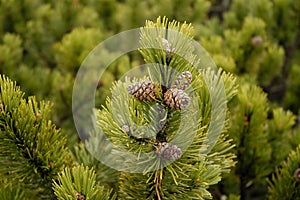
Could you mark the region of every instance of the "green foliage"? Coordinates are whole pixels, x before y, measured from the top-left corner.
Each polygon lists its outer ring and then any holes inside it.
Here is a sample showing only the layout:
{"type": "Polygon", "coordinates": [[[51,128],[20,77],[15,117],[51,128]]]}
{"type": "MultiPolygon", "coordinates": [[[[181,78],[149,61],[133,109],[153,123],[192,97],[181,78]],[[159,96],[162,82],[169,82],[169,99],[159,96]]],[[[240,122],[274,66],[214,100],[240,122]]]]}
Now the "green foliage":
{"type": "Polygon", "coordinates": [[[12,185],[12,183],[5,179],[1,179],[0,182],[0,199],[3,200],[15,200],[24,199],[24,191],[21,190],[21,186],[19,184],[17,185],[12,185]]]}
{"type": "MultiPolygon", "coordinates": [[[[66,96],[71,96],[71,89],[67,89],[68,82],[73,82],[74,74],[87,51],[95,46],[107,36],[129,28],[136,28],[141,26],[146,19],[154,19],[161,14],[180,21],[192,22],[195,28],[196,37],[210,53],[218,66],[223,68],[227,71],[253,76],[258,84],[263,86],[268,93],[277,93],[283,89],[276,80],[286,73],[292,74],[286,82],[290,85],[285,96],[285,105],[296,113],[299,108],[296,98],[298,94],[295,88],[296,81],[291,76],[296,73],[288,70],[292,64],[286,63],[282,57],[297,57],[293,54],[297,33],[298,21],[292,19],[297,19],[299,7],[297,1],[270,1],[266,0],[246,2],[242,0],[226,1],[219,2],[202,0],[174,1],[159,2],[155,0],[141,1],[104,1],[86,0],[74,1],[66,0],[58,2],[48,1],[15,1],[1,1],[0,32],[3,39],[7,33],[15,38],[1,44],[1,52],[9,52],[10,55],[0,54],[1,72],[17,81],[24,91],[55,102],[55,107],[60,103],[59,109],[54,108],[56,113],[70,109],[65,103],[61,104],[60,92],[55,92],[48,96],[48,90],[56,91],[59,87],[51,77],[46,80],[54,81],[50,87],[44,87],[37,84],[28,84],[29,79],[23,79],[27,72],[33,75],[30,79],[39,81],[44,78],[43,71],[48,67],[56,74],[69,77],[64,83],[66,96]],[[256,47],[251,41],[256,37],[261,37],[262,43],[256,47]],[[40,68],[37,73],[31,68],[40,68]],[[20,66],[23,70],[19,71],[20,66]]],[[[68,114],[59,120],[60,126],[73,131],[71,116],[68,114]]],[[[100,93],[108,94],[108,90],[111,86],[109,82],[115,78],[110,74],[107,80],[102,81],[100,93]]],[[[99,104],[103,103],[105,99],[100,96],[99,104]]],[[[136,62],[130,58],[130,63],[136,62]]],[[[117,78],[123,75],[118,73],[117,78]]]]}
{"type": "Polygon", "coordinates": [[[268,31],[279,41],[289,44],[295,36],[296,32],[297,34],[296,28],[299,24],[299,21],[291,19],[296,19],[299,15],[299,2],[291,0],[286,1],[282,0],[269,1],[267,0],[259,1],[261,0],[255,0],[250,2],[246,2],[242,0],[236,0],[232,2],[230,11],[224,14],[225,20],[228,26],[233,27],[241,27],[241,22],[245,17],[250,15],[261,18],[263,20],[268,23],[268,31]]]}
{"type": "Polygon", "coordinates": [[[299,112],[300,104],[299,105],[300,87],[300,81],[298,77],[299,77],[300,71],[300,66],[296,64],[294,64],[291,68],[291,73],[290,71],[289,79],[287,83],[287,91],[283,101],[284,101],[284,104],[290,109],[295,112],[299,112]]]}
{"type": "Polygon", "coordinates": [[[219,97],[222,93],[221,79],[225,80],[223,86],[228,95],[228,102],[236,93],[236,86],[234,77],[220,71],[216,72],[205,68],[209,62],[198,62],[199,57],[193,54],[190,38],[183,35],[172,34],[172,29],[191,37],[193,33],[193,27],[185,23],[181,24],[175,21],[169,22],[167,18],[158,18],[156,22],[147,21],[145,28],[141,29],[141,41],[142,47],[140,51],[147,63],[161,63],[162,66],[151,65],[148,69],[149,73],[143,80],[150,80],[166,87],[170,87],[176,76],[172,70],[185,71],[192,71],[193,79],[191,85],[194,89],[189,92],[192,98],[191,102],[192,106],[186,110],[178,111],[167,108],[164,104],[162,94],[159,94],[155,102],[142,102],[128,95],[127,86],[141,80],[134,79],[130,80],[125,78],[125,81],[119,81],[112,87],[112,97],[107,99],[105,107],[97,112],[97,125],[102,129],[89,139],[88,146],[95,142],[95,147],[90,147],[96,151],[98,146],[103,146],[94,141],[106,135],[114,146],[133,153],[139,154],[155,152],[161,148],[160,144],[164,141],[173,143],[182,148],[190,142],[181,157],[164,167],[164,161],[156,154],[151,153],[149,157],[133,160],[129,157],[124,161],[124,155],[116,156],[114,162],[123,162],[123,170],[127,170],[127,164],[133,163],[136,169],[131,170],[143,169],[143,173],[136,173],[122,172],[119,179],[118,196],[121,199],[203,199],[212,198],[208,190],[209,186],[216,184],[221,180],[222,173],[228,172],[235,163],[232,159],[236,156],[228,151],[234,147],[227,138],[226,130],[217,140],[215,144],[209,142],[209,135],[217,134],[224,127],[220,124],[207,128],[211,122],[210,116],[214,114],[211,108],[211,95],[220,100],[216,102],[216,113],[222,109],[222,105],[226,103],[226,99],[219,97]],[[167,58],[166,51],[158,49],[151,49],[149,45],[160,45],[165,32],[167,26],[169,33],[168,40],[174,45],[175,51],[185,58],[191,58],[193,62],[199,69],[204,68],[201,75],[192,65],[180,56],[175,54],[167,58]],[[215,145],[208,155],[199,156],[199,152],[211,145],[215,145]],[[160,131],[156,132],[160,120],[165,120],[165,125],[160,131]],[[130,129],[130,134],[126,133],[122,128],[126,124],[130,129]],[[196,105],[200,107],[201,117],[194,109],[196,105]],[[211,88],[204,87],[204,81],[210,82],[211,88]],[[165,108],[165,113],[157,110],[157,106],[165,108]],[[151,33],[158,33],[158,39],[151,33]]]}
{"type": "MultiPolygon", "coordinates": [[[[297,105],[298,103],[291,105],[291,102],[294,102],[293,95],[298,93],[294,89],[298,87],[286,87],[291,84],[291,77],[295,76],[295,71],[292,69],[294,65],[297,65],[297,54],[299,54],[299,46],[300,36],[298,28],[300,23],[299,18],[299,13],[300,6],[298,1],[289,0],[285,1],[281,0],[270,1],[266,0],[256,0],[249,2],[242,0],[236,0],[231,3],[229,11],[224,13],[224,20],[222,24],[224,27],[232,29],[240,29],[243,25],[245,19],[249,17],[258,19],[264,22],[265,26],[265,30],[267,34],[267,38],[262,36],[263,41],[261,46],[267,46],[263,52],[267,56],[262,61],[260,73],[262,77],[257,79],[259,85],[263,86],[266,92],[269,93],[269,98],[280,103],[285,102],[284,106],[293,109],[294,113],[298,112],[299,107],[297,105]]],[[[258,59],[262,58],[260,53],[256,56],[258,59]]],[[[252,68],[256,68],[257,64],[254,64],[252,68]]],[[[258,24],[253,24],[252,26],[256,26],[258,24]]]]}
{"type": "Polygon", "coordinates": [[[283,160],[284,160],[291,150],[298,146],[299,140],[297,135],[298,131],[290,131],[295,124],[295,116],[289,111],[285,111],[281,108],[272,108],[268,107],[268,103],[266,98],[266,94],[258,87],[243,83],[237,96],[238,98],[232,102],[237,105],[233,111],[232,119],[230,122],[230,129],[229,133],[237,147],[234,151],[236,151],[238,158],[238,162],[235,170],[230,175],[226,177],[223,183],[224,187],[225,193],[235,195],[240,195],[241,199],[249,199],[266,194],[266,178],[270,176],[283,160]]]}
{"type": "Polygon", "coordinates": [[[38,102],[32,97],[24,99],[24,95],[16,84],[3,76],[0,79],[0,85],[1,95],[0,99],[1,105],[1,135],[0,172],[2,177],[7,177],[11,182],[20,183],[27,191],[26,195],[30,194],[34,195],[38,194],[45,198],[51,197],[51,182],[56,176],[59,171],[65,166],[71,164],[70,153],[66,146],[66,139],[60,131],[56,129],[52,122],[47,119],[51,106],[47,103],[42,101],[38,102]]]}
{"type": "Polygon", "coordinates": [[[74,147],[74,156],[76,161],[90,168],[94,168],[96,175],[96,180],[97,184],[103,185],[111,188],[116,189],[119,176],[119,172],[105,165],[100,162],[95,158],[93,156],[86,148],[83,143],[80,143],[74,147]]]}
{"type": "Polygon", "coordinates": [[[237,151],[238,161],[235,174],[240,177],[236,184],[240,191],[241,199],[245,198],[247,188],[255,182],[264,180],[263,178],[267,176],[271,171],[269,163],[271,158],[271,146],[268,142],[267,121],[267,109],[266,105],[267,101],[266,96],[258,87],[246,85],[241,85],[238,95],[238,104],[235,111],[233,111],[235,114],[232,119],[230,129],[230,134],[237,146],[237,151]]]}
{"type": "MultiPolygon", "coordinates": [[[[98,162],[78,141],[72,118],[72,89],[76,73],[86,55],[100,42],[109,36],[128,29],[141,27],[147,19],[154,20],[159,16],[166,16],[171,19],[192,23],[194,30],[189,23],[180,23],[184,34],[195,37],[209,53],[219,68],[220,72],[203,71],[199,73],[193,72],[193,81],[190,87],[196,90],[201,115],[199,137],[193,147],[198,150],[199,146],[205,142],[208,133],[211,115],[209,88],[204,85],[208,78],[203,75],[212,73],[220,75],[224,82],[226,98],[231,110],[219,115],[226,116],[225,127],[214,147],[198,166],[204,171],[197,171],[193,164],[189,165],[196,175],[208,181],[196,192],[191,190],[190,194],[209,198],[209,192],[217,198],[240,199],[266,198],[266,178],[278,170],[269,190],[271,198],[280,199],[284,194],[296,195],[298,183],[289,184],[295,179],[279,178],[285,176],[278,167],[291,151],[300,144],[300,134],[299,120],[295,116],[300,110],[299,50],[300,2],[293,0],[240,0],[224,1],[190,0],[185,1],[175,0],[158,1],[118,0],[103,1],[93,0],[66,0],[58,1],[42,0],[0,0],[0,72],[17,83],[13,86],[5,86],[9,81],[3,76],[0,86],[12,92],[1,92],[2,111],[1,124],[1,150],[0,169],[1,177],[0,199],[25,199],[29,197],[54,198],[50,183],[64,167],[76,162],[95,169],[97,183],[113,189],[123,197],[137,193],[133,185],[140,191],[148,192],[146,186],[154,189],[151,197],[155,196],[155,174],[134,174],[122,173],[119,180],[119,173],[98,162]],[[226,178],[225,182],[219,183],[215,190],[207,190],[209,184],[218,182],[221,176],[226,178]],[[236,89],[235,76],[239,76],[239,95],[235,99],[236,89]],[[231,174],[226,174],[234,162],[237,166],[231,174]],[[69,151],[65,148],[66,144],[71,148],[73,159],[69,158],[69,151]],[[246,186],[246,196],[241,196],[241,189],[246,186]],[[36,113],[43,115],[38,122],[35,118],[36,113]],[[59,157],[51,169],[51,161],[59,157]],[[249,169],[239,167],[249,165],[253,161],[249,169]],[[255,117],[248,118],[250,110],[255,117]],[[41,99],[53,102],[52,106],[41,99]],[[239,157],[232,161],[235,152],[239,157]],[[254,85],[261,86],[264,92],[260,89],[254,85]],[[24,94],[15,85],[19,85],[24,94]],[[61,131],[53,127],[54,123],[61,131]],[[245,179],[245,184],[239,184],[245,179]],[[139,183],[135,185],[134,179],[139,183]]],[[[117,90],[133,82],[133,80],[126,82],[123,76],[134,66],[141,65],[142,59],[135,53],[118,58],[106,71],[98,85],[95,99],[97,108],[104,104],[112,86],[117,90]],[[119,82],[113,86],[112,82],[121,78],[124,82],[119,82]]],[[[178,198],[186,198],[179,193],[188,189],[179,184],[196,185],[181,177],[180,172],[176,181],[181,183],[172,187],[174,179],[170,173],[173,169],[163,171],[163,189],[161,193],[165,198],[170,197],[169,191],[177,191],[178,198]]],[[[207,61],[200,62],[194,56],[187,40],[169,37],[177,52],[183,52],[203,68],[207,69],[207,61]]],[[[165,52],[141,48],[140,52],[147,63],[154,62],[169,64],[165,52]]],[[[142,109],[133,121],[147,124],[155,114],[148,116],[149,105],[143,105],[134,100],[134,109],[142,109]]],[[[120,132],[119,124],[112,127],[116,130],[116,136],[110,135],[120,146],[133,139],[120,132]]],[[[190,64],[178,57],[172,61],[179,73],[190,68],[190,64]]],[[[154,44],[161,44],[159,39],[146,36],[146,30],[142,30],[144,47],[154,44]]],[[[110,117],[109,102],[107,110],[98,111],[99,119],[109,124],[104,114],[110,117]]],[[[147,26],[155,28],[166,25],[164,21],[155,23],[148,20],[147,26]]],[[[160,71],[152,70],[147,78],[157,77],[160,71]]],[[[179,23],[175,21],[169,25],[174,29],[178,28],[179,23]]],[[[152,151],[156,144],[149,143],[146,149],[152,151]]],[[[171,84],[176,77],[174,74],[166,83],[171,84]]],[[[176,113],[170,122],[177,124],[176,113]]],[[[142,149],[137,145],[133,145],[133,150],[142,149]]],[[[166,32],[161,32],[159,38],[164,36],[166,32]]],[[[168,139],[172,138],[175,134],[169,134],[168,139]]],[[[182,171],[189,176],[190,171],[182,171]]],[[[187,151],[187,155],[196,153],[187,151]]],[[[293,170],[289,170],[289,175],[293,174],[293,170]]],[[[171,130],[179,127],[174,125],[171,130]]]]}
{"type": "Polygon", "coordinates": [[[63,37],[61,42],[56,44],[54,47],[55,53],[55,59],[57,64],[57,68],[66,69],[66,71],[72,71],[76,72],[84,59],[94,47],[96,43],[97,45],[103,38],[101,31],[97,29],[88,28],[90,29],[79,28],[75,28],[71,33],[67,34],[63,37]]]}
{"type": "Polygon", "coordinates": [[[272,177],[272,179],[269,183],[269,188],[268,199],[299,199],[300,194],[299,183],[299,175],[297,175],[296,170],[299,169],[300,164],[299,159],[300,161],[300,146],[299,146],[293,151],[291,151],[286,161],[282,162],[281,167],[277,168],[275,173],[272,177]]]}
{"type": "Polygon", "coordinates": [[[284,55],[283,49],[272,43],[267,36],[265,22],[258,18],[246,17],[244,20],[240,29],[228,29],[224,30],[223,36],[213,35],[201,38],[201,43],[212,55],[218,67],[222,67],[226,70],[240,74],[246,74],[255,77],[257,83],[266,86],[271,82],[274,77],[280,74],[284,55]],[[272,62],[272,71],[268,70],[272,62]]]}
{"type": "MultiPolygon", "coordinates": [[[[125,30],[129,28],[136,28],[142,25],[144,21],[149,19],[154,20],[158,16],[165,16],[169,18],[173,18],[179,21],[188,21],[192,22],[197,21],[203,21],[207,18],[205,14],[209,9],[210,1],[204,0],[189,0],[183,1],[175,0],[167,0],[162,2],[158,0],[151,0],[142,2],[137,0],[126,0],[119,3],[115,3],[115,9],[118,11],[113,14],[114,20],[118,26],[118,30],[125,30]],[[123,16],[127,16],[125,20],[123,16]]],[[[197,23],[194,24],[198,25],[197,23]]]]}
{"type": "Polygon", "coordinates": [[[14,66],[19,64],[21,62],[23,55],[22,57],[22,52],[23,50],[21,46],[22,42],[22,39],[18,36],[10,33],[6,33],[2,39],[2,43],[0,46],[1,55],[0,60],[0,64],[4,67],[0,69],[2,73],[8,73],[10,72],[9,69],[14,67],[14,66]]]}
{"type": "Polygon", "coordinates": [[[54,182],[53,185],[55,194],[59,200],[71,200],[75,199],[97,200],[106,200],[115,199],[115,197],[110,197],[110,192],[106,192],[103,187],[96,185],[96,175],[94,170],[88,168],[81,165],[82,166],[76,166],[71,169],[67,168],[62,172],[58,176],[57,182],[54,182]]]}
{"type": "Polygon", "coordinates": [[[289,141],[292,137],[293,138],[295,139],[292,133],[291,129],[295,124],[296,117],[289,111],[285,111],[281,108],[276,108],[272,110],[272,114],[273,116],[268,125],[269,139],[270,143],[272,147],[272,157],[271,162],[275,167],[279,163],[283,161],[292,149],[293,149],[298,145],[291,145],[289,141]]]}

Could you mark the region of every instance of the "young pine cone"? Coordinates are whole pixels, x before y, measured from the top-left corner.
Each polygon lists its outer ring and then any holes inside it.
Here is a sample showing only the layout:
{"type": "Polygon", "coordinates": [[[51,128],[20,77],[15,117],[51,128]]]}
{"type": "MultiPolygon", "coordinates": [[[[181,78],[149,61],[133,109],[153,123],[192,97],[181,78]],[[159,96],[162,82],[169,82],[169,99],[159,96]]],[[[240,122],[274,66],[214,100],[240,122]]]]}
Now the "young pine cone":
{"type": "Polygon", "coordinates": [[[190,85],[192,80],[192,76],[191,72],[187,71],[185,71],[181,73],[177,78],[172,86],[172,88],[177,88],[183,90],[185,90],[190,85]]]}
{"type": "Polygon", "coordinates": [[[76,200],[85,200],[85,196],[77,192],[75,192],[76,198],[76,200]]]}
{"type": "Polygon", "coordinates": [[[172,44],[167,40],[168,39],[162,38],[162,43],[166,51],[166,56],[168,57],[172,55],[173,53],[174,55],[175,49],[176,48],[172,48],[172,44]]]}
{"type": "Polygon", "coordinates": [[[175,145],[165,142],[159,144],[159,147],[156,153],[165,160],[174,161],[181,157],[182,155],[182,150],[178,147],[175,145]]]}
{"type": "Polygon", "coordinates": [[[158,93],[162,92],[161,91],[161,88],[156,84],[150,81],[142,80],[144,81],[136,82],[128,86],[127,89],[128,93],[132,95],[138,99],[142,101],[144,100],[148,100],[149,101],[154,100],[158,98],[158,93]]]}
{"type": "Polygon", "coordinates": [[[164,101],[168,107],[169,106],[171,108],[180,110],[182,109],[186,109],[190,104],[190,97],[182,90],[175,88],[170,88],[172,89],[168,89],[164,94],[164,101]]]}

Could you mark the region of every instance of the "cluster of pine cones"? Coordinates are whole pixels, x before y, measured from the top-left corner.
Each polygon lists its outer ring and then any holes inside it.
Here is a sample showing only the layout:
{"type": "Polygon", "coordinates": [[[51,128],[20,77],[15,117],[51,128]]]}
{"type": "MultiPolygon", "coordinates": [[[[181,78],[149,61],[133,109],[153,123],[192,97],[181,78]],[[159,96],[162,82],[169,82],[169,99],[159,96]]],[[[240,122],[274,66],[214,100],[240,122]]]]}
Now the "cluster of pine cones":
{"type": "MultiPolygon", "coordinates": [[[[192,76],[189,71],[185,71],[179,75],[175,81],[172,86],[163,93],[163,100],[166,105],[171,108],[179,110],[186,109],[190,104],[190,98],[184,91],[190,84],[192,80],[192,76]]],[[[129,94],[142,101],[155,101],[161,96],[162,92],[162,86],[157,84],[150,81],[144,80],[142,81],[133,83],[126,88],[129,94]]],[[[165,160],[172,161],[176,160],[182,156],[182,152],[180,148],[175,145],[165,142],[160,143],[156,152],[159,156],[165,160]]],[[[126,132],[126,130],[123,130],[122,126],[122,130],[126,132]]]]}
{"type": "MultiPolygon", "coordinates": [[[[185,71],[180,74],[170,88],[163,91],[162,86],[158,84],[151,81],[145,80],[131,84],[127,88],[128,93],[141,101],[155,101],[161,99],[163,96],[163,101],[165,105],[172,109],[180,110],[188,108],[190,104],[190,97],[184,91],[191,83],[192,79],[192,75],[190,71],[185,71]]],[[[159,142],[158,148],[157,148],[156,152],[159,156],[165,160],[172,161],[176,160],[182,156],[182,150],[175,145],[167,142],[159,142]]],[[[165,39],[162,40],[164,46],[166,50],[166,54],[168,57],[174,54],[175,48],[172,48],[171,43],[165,39]]],[[[129,127],[126,125],[121,128],[125,132],[129,131],[129,127]]]]}
{"type": "MultiPolygon", "coordinates": [[[[179,110],[186,109],[190,104],[190,98],[184,91],[190,84],[192,80],[192,76],[190,72],[188,71],[184,71],[186,72],[181,73],[178,77],[174,83],[163,95],[164,103],[169,107],[173,109],[177,109],[179,110]]],[[[144,81],[136,82],[128,86],[127,89],[128,93],[132,95],[136,98],[142,101],[153,101],[157,100],[162,92],[162,87],[158,84],[151,82],[152,81],[142,80],[144,81]]]]}

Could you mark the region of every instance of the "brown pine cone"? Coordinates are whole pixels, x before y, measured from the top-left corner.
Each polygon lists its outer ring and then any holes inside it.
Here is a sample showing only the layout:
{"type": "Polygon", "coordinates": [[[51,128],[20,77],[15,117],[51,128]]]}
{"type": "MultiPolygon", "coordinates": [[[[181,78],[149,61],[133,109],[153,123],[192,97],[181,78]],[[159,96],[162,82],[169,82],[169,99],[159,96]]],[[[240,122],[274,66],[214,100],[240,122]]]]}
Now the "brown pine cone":
{"type": "Polygon", "coordinates": [[[170,108],[182,110],[180,109],[186,109],[190,104],[190,97],[182,90],[175,88],[170,88],[172,89],[168,89],[164,94],[164,101],[170,108]]]}
{"type": "Polygon", "coordinates": [[[76,200],[85,200],[85,196],[77,192],[75,192],[76,198],[76,200]]]}
{"type": "Polygon", "coordinates": [[[192,75],[190,71],[185,71],[181,73],[177,78],[172,86],[172,88],[177,88],[183,90],[185,90],[191,83],[192,79],[192,75]]]}
{"type": "Polygon", "coordinates": [[[128,93],[132,95],[138,99],[142,101],[146,100],[150,101],[154,100],[158,98],[158,93],[161,93],[161,88],[156,84],[150,81],[142,80],[144,81],[136,82],[128,86],[127,89],[128,93]]]}

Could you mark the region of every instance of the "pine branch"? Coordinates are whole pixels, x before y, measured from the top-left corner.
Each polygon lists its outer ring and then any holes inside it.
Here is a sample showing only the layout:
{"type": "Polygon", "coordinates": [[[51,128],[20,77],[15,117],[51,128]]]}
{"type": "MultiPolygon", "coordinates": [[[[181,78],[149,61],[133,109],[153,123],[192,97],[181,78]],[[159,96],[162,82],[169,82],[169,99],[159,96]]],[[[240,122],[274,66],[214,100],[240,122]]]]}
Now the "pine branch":
{"type": "Polygon", "coordinates": [[[15,84],[4,76],[0,78],[1,102],[0,127],[0,144],[1,148],[0,159],[0,170],[1,176],[6,178],[13,182],[20,183],[24,188],[31,189],[31,195],[36,195],[46,199],[53,197],[51,186],[51,181],[56,178],[57,173],[66,165],[68,165],[72,162],[70,158],[70,153],[66,147],[66,140],[62,133],[54,127],[51,121],[46,119],[50,111],[50,107],[49,103],[42,102],[37,102],[33,96],[27,100],[23,98],[23,94],[15,84]]]}
{"type": "Polygon", "coordinates": [[[84,145],[84,143],[78,143],[74,148],[74,157],[75,159],[78,163],[88,167],[91,168],[93,167],[95,169],[96,177],[96,182],[101,184],[101,185],[116,189],[119,176],[119,172],[103,164],[99,161],[94,158],[92,154],[88,151],[84,145]]]}
{"type": "Polygon", "coordinates": [[[286,161],[282,162],[281,166],[277,168],[275,173],[272,177],[272,179],[268,181],[269,186],[268,191],[268,199],[299,199],[300,193],[299,184],[300,176],[299,169],[300,161],[299,163],[300,157],[300,146],[298,146],[295,150],[291,151],[286,161]]]}
{"type": "Polygon", "coordinates": [[[0,198],[4,200],[16,200],[25,199],[24,190],[22,190],[20,184],[15,185],[10,182],[6,179],[1,179],[0,182],[0,198]]]}
{"type": "Polygon", "coordinates": [[[120,177],[118,194],[121,199],[199,199],[212,198],[208,190],[209,186],[218,183],[221,179],[222,173],[228,172],[230,167],[234,165],[234,155],[228,151],[233,147],[227,138],[224,131],[219,138],[219,133],[223,132],[224,125],[221,121],[226,119],[226,104],[236,93],[235,79],[231,76],[220,71],[214,71],[209,68],[212,64],[203,51],[198,58],[194,51],[194,47],[190,37],[193,29],[190,25],[174,22],[169,22],[165,17],[162,21],[159,17],[156,23],[147,21],[145,28],[141,28],[141,53],[144,57],[146,62],[157,63],[148,67],[148,76],[138,80],[126,78],[123,82],[119,81],[113,86],[111,98],[107,98],[106,105],[100,110],[96,111],[96,117],[95,132],[91,134],[87,142],[88,149],[99,159],[122,171],[120,177]],[[205,155],[203,149],[209,150],[213,149],[210,155],[205,155]],[[99,151],[99,146],[105,147],[99,151]],[[176,29],[180,34],[175,34],[176,29]],[[221,115],[217,118],[216,113],[221,115]],[[192,64],[187,61],[192,60],[192,64]],[[210,125],[211,121],[215,125],[210,125]]]}
{"type": "Polygon", "coordinates": [[[59,200],[71,200],[75,199],[82,200],[86,199],[87,200],[106,200],[115,199],[115,195],[111,195],[111,191],[105,191],[103,185],[102,187],[96,184],[96,175],[95,171],[81,165],[72,168],[72,169],[67,168],[59,174],[57,181],[53,182],[53,187],[56,195],[59,200]]]}
{"type": "Polygon", "coordinates": [[[254,182],[260,184],[263,177],[265,177],[271,173],[272,167],[268,164],[271,160],[271,145],[268,141],[267,122],[267,109],[266,105],[267,101],[266,96],[260,88],[246,84],[241,86],[238,96],[239,103],[236,109],[240,111],[235,113],[235,117],[232,118],[230,132],[232,138],[237,146],[237,157],[239,162],[237,164],[236,172],[239,179],[239,187],[241,199],[245,199],[248,193],[250,185],[254,182]]]}

